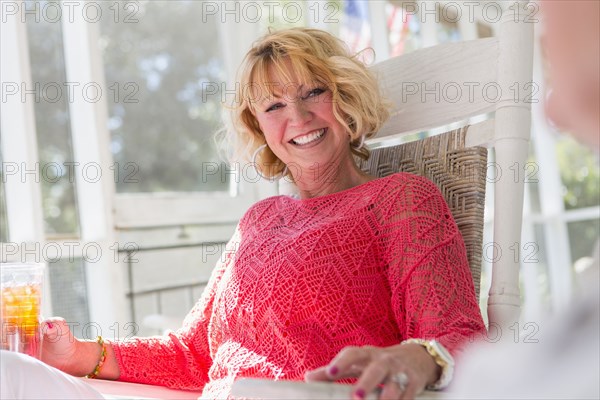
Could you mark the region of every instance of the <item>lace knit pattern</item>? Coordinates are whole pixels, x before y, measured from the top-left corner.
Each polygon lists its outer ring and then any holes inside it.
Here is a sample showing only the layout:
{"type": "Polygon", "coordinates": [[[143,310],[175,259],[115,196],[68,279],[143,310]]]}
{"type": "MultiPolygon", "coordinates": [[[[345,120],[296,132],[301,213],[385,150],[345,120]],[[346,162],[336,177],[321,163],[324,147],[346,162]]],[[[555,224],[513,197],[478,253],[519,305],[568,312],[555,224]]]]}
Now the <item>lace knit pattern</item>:
{"type": "Polygon", "coordinates": [[[463,242],[446,203],[436,187],[424,178],[404,173],[399,173],[340,192],[310,199],[300,200],[285,196],[270,197],[253,205],[243,217],[218,264],[202,297],[186,318],[181,329],[164,337],[138,338],[113,344],[123,380],[162,385],[182,389],[202,389],[205,398],[227,398],[233,380],[242,377],[301,380],[305,371],[325,365],[343,348],[350,345],[390,346],[408,338],[436,338],[455,356],[464,339],[485,329],[476,300],[463,242]]]}

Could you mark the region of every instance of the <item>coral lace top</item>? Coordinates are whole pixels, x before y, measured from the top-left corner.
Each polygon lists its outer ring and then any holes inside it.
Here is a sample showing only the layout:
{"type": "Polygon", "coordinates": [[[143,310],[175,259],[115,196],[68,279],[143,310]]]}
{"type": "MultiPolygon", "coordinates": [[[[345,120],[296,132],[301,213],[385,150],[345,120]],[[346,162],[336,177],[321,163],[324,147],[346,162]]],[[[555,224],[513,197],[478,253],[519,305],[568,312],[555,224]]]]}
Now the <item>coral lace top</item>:
{"type": "Polygon", "coordinates": [[[226,398],[234,379],[242,377],[301,380],[306,371],[325,365],[345,346],[390,346],[408,338],[435,338],[455,355],[465,338],[484,329],[474,290],[463,241],[446,203],[436,187],[426,179],[409,174],[399,173],[339,192],[315,198],[300,200],[285,196],[270,197],[253,205],[241,219],[201,298],[185,319],[181,329],[161,337],[136,338],[113,344],[122,380],[168,386],[172,388],[202,390],[205,398],[226,398]]]}

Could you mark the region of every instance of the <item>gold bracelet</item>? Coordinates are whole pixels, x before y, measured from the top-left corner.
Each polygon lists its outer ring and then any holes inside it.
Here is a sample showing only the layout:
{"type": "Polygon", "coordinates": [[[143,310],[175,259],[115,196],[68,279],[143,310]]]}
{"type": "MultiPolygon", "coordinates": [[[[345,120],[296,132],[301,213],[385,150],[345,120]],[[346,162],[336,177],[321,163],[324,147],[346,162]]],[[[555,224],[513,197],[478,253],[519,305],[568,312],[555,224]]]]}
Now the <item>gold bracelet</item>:
{"type": "Polygon", "coordinates": [[[103,339],[101,336],[98,336],[96,342],[101,345],[101,354],[98,363],[94,369],[91,373],[86,375],[85,377],[91,379],[92,379],[96,378],[99,374],[102,367],[106,359],[107,349],[103,339]]]}

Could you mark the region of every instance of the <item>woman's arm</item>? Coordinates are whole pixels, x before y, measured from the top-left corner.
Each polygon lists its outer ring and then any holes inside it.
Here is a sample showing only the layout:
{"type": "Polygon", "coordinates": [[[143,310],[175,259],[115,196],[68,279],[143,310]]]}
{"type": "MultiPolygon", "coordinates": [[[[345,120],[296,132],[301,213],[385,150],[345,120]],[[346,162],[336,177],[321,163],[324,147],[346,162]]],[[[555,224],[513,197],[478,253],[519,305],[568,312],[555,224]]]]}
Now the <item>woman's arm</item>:
{"type": "Polygon", "coordinates": [[[199,390],[208,382],[208,372],[212,364],[212,360],[210,352],[210,334],[208,329],[212,313],[214,300],[217,293],[219,283],[225,271],[234,261],[241,237],[239,225],[233,236],[226,246],[225,250],[213,272],[207,286],[200,299],[184,320],[182,328],[163,336],[130,339],[113,343],[112,349],[115,354],[120,373],[119,380],[167,386],[173,388],[188,390],[199,390]]]}
{"type": "MultiPolygon", "coordinates": [[[[236,249],[239,247],[240,231],[238,226],[214,270],[201,298],[185,318],[182,328],[163,336],[136,338],[112,342],[106,341],[106,357],[97,378],[111,379],[166,386],[179,389],[197,390],[202,388],[208,380],[208,371],[212,363],[209,346],[209,335],[208,328],[218,284],[229,265],[234,262],[236,249]]],[[[64,320],[59,318],[55,318],[47,320],[44,331],[43,361],[63,371],[76,376],[84,376],[93,372],[101,357],[102,347],[96,342],[78,340],[73,336],[64,320]]]]}
{"type": "Polygon", "coordinates": [[[403,199],[398,203],[405,205],[397,212],[398,218],[392,223],[399,224],[391,239],[388,255],[389,261],[388,279],[392,293],[392,308],[403,338],[437,339],[452,355],[458,354],[468,339],[475,335],[485,331],[475,293],[472,275],[469,268],[464,242],[447,204],[436,186],[427,179],[415,176],[408,181],[399,195],[403,199]]]}

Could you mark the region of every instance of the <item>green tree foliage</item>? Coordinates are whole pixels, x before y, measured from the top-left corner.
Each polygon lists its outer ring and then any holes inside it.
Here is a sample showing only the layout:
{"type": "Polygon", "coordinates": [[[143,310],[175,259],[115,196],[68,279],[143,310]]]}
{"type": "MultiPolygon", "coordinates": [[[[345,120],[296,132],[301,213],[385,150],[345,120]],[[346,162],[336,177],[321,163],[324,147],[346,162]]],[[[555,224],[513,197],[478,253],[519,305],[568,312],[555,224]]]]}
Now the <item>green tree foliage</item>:
{"type": "Polygon", "coordinates": [[[112,135],[111,149],[119,170],[116,190],[124,192],[197,191],[226,190],[228,185],[227,175],[210,173],[222,164],[216,153],[213,137],[220,124],[221,94],[207,94],[206,89],[222,88],[225,78],[216,19],[203,17],[202,1],[146,1],[136,3],[140,8],[129,8],[126,3],[103,2],[103,15],[111,17],[102,19],[100,41],[108,91],[109,125],[112,135]]]}
{"type": "MultiPolygon", "coordinates": [[[[71,142],[70,121],[68,99],[68,90],[66,86],[65,67],[61,24],[45,18],[30,18],[26,22],[31,66],[32,84],[31,90],[35,90],[37,95],[28,94],[27,101],[33,104],[35,116],[39,161],[38,172],[41,184],[45,231],[48,235],[77,235],[79,225],[76,204],[75,181],[73,170],[68,167],[73,160],[71,142]]],[[[33,11],[34,7],[41,9],[49,4],[59,2],[27,1],[27,8],[33,11]]],[[[29,174],[30,179],[34,176],[29,174]]]]}
{"type": "MultiPolygon", "coordinates": [[[[563,197],[566,210],[570,210],[588,207],[595,207],[600,205],[600,170],[597,156],[588,148],[579,144],[573,138],[565,137],[558,142],[556,150],[563,186],[563,197]]],[[[568,227],[571,244],[572,259],[576,260],[581,257],[589,256],[600,233],[600,222],[598,218],[592,220],[569,223],[568,227]]]]}
{"type": "Polygon", "coordinates": [[[598,206],[600,202],[600,174],[597,156],[588,148],[579,144],[573,139],[569,137],[564,137],[558,142],[556,151],[563,184],[563,196],[566,210],[587,207],[598,206]]]}

